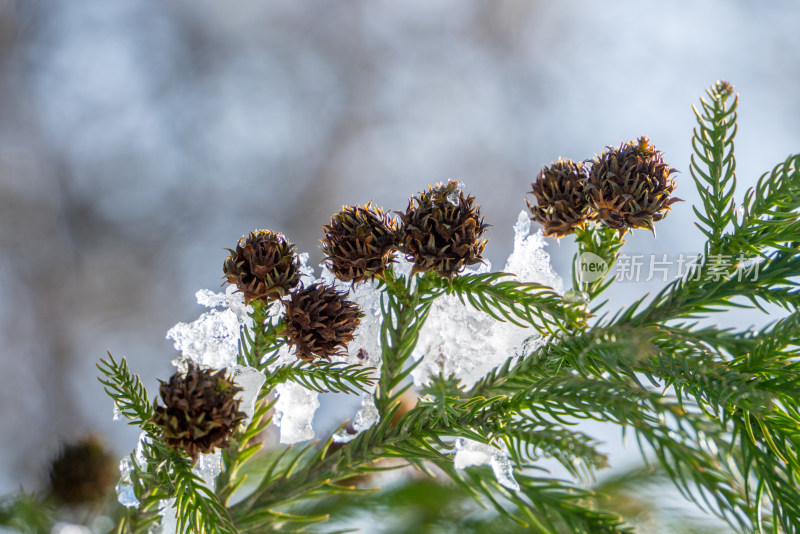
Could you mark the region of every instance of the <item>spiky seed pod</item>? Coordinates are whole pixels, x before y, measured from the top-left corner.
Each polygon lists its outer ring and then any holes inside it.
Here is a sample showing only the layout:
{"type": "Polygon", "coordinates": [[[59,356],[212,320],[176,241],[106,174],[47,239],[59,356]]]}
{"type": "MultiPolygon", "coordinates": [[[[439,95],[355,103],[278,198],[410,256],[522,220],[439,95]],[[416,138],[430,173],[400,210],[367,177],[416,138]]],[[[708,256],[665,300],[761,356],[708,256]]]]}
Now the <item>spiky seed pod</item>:
{"type": "Polygon", "coordinates": [[[290,298],[285,300],[285,314],[283,318],[286,326],[285,333],[290,345],[294,347],[297,358],[308,362],[318,358],[330,359],[331,356],[341,354],[346,344],[353,340],[353,334],[360,322],[361,314],[357,305],[345,298],[346,294],[330,286],[316,283],[305,288],[301,288],[292,292],[290,298]]]}
{"type": "Polygon", "coordinates": [[[403,239],[401,249],[414,263],[413,272],[434,271],[444,277],[451,278],[466,266],[483,262],[482,253],[487,241],[481,238],[488,227],[480,214],[480,206],[475,203],[475,198],[470,195],[465,196],[460,189],[460,182],[450,180],[447,185],[439,184],[419,193],[410,199],[405,213],[400,213],[403,239]]]}
{"type": "Polygon", "coordinates": [[[235,250],[228,249],[230,253],[223,266],[224,276],[228,282],[235,284],[244,295],[245,303],[256,298],[266,301],[282,297],[298,284],[300,278],[299,271],[299,261],[295,253],[295,245],[291,244],[282,234],[266,230],[256,230],[239,240],[235,250]]]}
{"type": "Polygon", "coordinates": [[[321,241],[321,248],[325,255],[325,262],[333,274],[339,279],[353,284],[382,276],[384,270],[393,260],[393,252],[398,244],[398,235],[396,226],[393,220],[379,208],[375,208],[369,203],[364,206],[346,206],[332,217],[330,224],[323,226],[325,236],[321,241]]]}
{"type": "Polygon", "coordinates": [[[65,444],[59,453],[53,460],[50,468],[49,477],[51,493],[56,500],[63,504],[72,505],[89,504],[100,500],[108,494],[118,477],[117,463],[114,457],[105,448],[102,442],[97,436],[89,435],[73,443],[65,444]]]}
{"type": "Polygon", "coordinates": [[[574,162],[569,159],[561,159],[542,168],[532,186],[532,193],[536,200],[536,205],[532,205],[526,198],[528,207],[533,219],[544,226],[544,235],[552,237],[562,237],[572,232],[575,227],[582,226],[589,216],[590,210],[589,202],[585,193],[585,188],[589,178],[589,169],[583,162],[574,162]]]}
{"type": "Polygon", "coordinates": [[[661,152],[656,149],[646,136],[642,136],[635,142],[625,142],[618,148],[609,147],[600,157],[596,157],[592,166],[586,191],[599,219],[609,226],[622,232],[630,228],[645,228],[653,230],[653,223],[664,218],[673,204],[681,199],[671,197],[676,185],[670,175],[677,171],[668,166],[664,161],[661,152]]]}
{"type": "Polygon", "coordinates": [[[182,450],[195,462],[200,453],[211,453],[216,448],[227,448],[230,437],[239,423],[247,417],[240,409],[240,400],[235,395],[243,390],[225,375],[225,370],[216,371],[199,368],[190,363],[185,373],[177,372],[171,376],[168,382],[161,381],[159,392],[164,406],[156,404],[153,422],[162,430],[162,437],[167,444],[178,452],[182,450]]]}

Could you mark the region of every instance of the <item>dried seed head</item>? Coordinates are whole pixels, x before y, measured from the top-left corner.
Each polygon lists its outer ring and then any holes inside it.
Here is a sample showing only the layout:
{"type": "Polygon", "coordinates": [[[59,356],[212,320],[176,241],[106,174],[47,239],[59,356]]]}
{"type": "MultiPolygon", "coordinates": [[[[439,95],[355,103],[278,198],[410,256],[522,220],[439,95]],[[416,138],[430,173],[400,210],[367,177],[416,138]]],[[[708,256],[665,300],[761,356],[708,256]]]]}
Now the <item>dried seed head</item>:
{"type": "Polygon", "coordinates": [[[346,294],[326,285],[315,283],[306,288],[295,290],[285,302],[286,311],[283,319],[286,325],[285,333],[290,345],[294,347],[297,358],[308,362],[318,358],[330,359],[331,356],[341,354],[346,344],[353,340],[353,334],[360,322],[361,314],[357,305],[345,298],[346,294]]]}
{"type": "Polygon", "coordinates": [[[400,213],[403,238],[401,250],[414,262],[413,272],[434,271],[442,276],[451,278],[466,266],[483,262],[482,253],[487,241],[481,238],[488,227],[484,222],[480,214],[480,206],[476,204],[473,195],[464,196],[459,182],[450,180],[447,185],[436,185],[410,199],[405,213],[400,213]]]}
{"type": "Polygon", "coordinates": [[[299,262],[295,253],[295,247],[281,234],[266,230],[256,230],[239,240],[235,250],[231,250],[223,268],[225,277],[229,283],[235,284],[244,295],[245,302],[255,299],[267,300],[280,298],[299,283],[299,262]]]}
{"type": "Polygon", "coordinates": [[[589,216],[590,208],[585,192],[585,188],[589,177],[589,171],[585,163],[559,159],[542,169],[533,183],[531,192],[537,201],[535,206],[526,199],[532,218],[544,226],[544,235],[560,238],[570,233],[575,227],[582,226],[589,216]]]}
{"type": "Polygon", "coordinates": [[[648,138],[643,136],[635,142],[624,142],[620,148],[609,147],[602,155],[594,160],[586,190],[592,206],[597,212],[597,217],[610,227],[623,232],[630,228],[642,228],[653,229],[653,222],[663,219],[670,209],[672,204],[681,200],[671,196],[676,185],[670,175],[676,171],[664,162],[661,151],[656,150],[648,138]]]}
{"type": "Polygon", "coordinates": [[[198,368],[190,363],[186,373],[177,372],[166,382],[162,381],[159,390],[164,406],[156,404],[153,422],[160,427],[164,441],[179,453],[181,449],[195,462],[200,453],[211,453],[216,448],[227,448],[229,440],[237,425],[245,419],[246,415],[240,409],[240,401],[235,395],[243,390],[225,375],[225,370],[216,371],[198,368]]]}
{"type": "Polygon", "coordinates": [[[65,444],[50,466],[49,478],[52,495],[61,503],[68,505],[88,504],[103,499],[109,492],[118,478],[117,464],[115,458],[105,449],[101,440],[97,436],[89,435],[73,443],[65,444]]]}
{"type": "Polygon", "coordinates": [[[346,206],[332,217],[330,224],[322,227],[326,235],[321,241],[321,247],[326,256],[325,261],[328,267],[335,276],[342,281],[356,283],[382,276],[384,270],[393,260],[393,252],[398,244],[398,234],[393,220],[379,208],[375,208],[369,203],[364,206],[346,206]]]}
{"type": "Polygon", "coordinates": [[[734,89],[733,85],[729,82],[724,80],[720,80],[715,83],[712,92],[721,98],[724,99],[733,94],[734,94],[734,89]]]}

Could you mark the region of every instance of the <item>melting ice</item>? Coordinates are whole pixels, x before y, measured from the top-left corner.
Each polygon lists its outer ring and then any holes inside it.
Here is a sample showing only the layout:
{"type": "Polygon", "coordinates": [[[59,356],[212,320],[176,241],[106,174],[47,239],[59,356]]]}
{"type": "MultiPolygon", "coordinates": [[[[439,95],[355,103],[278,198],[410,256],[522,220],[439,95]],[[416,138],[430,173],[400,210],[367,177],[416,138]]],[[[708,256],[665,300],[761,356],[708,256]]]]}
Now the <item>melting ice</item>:
{"type": "Polygon", "coordinates": [[[515,491],[520,489],[519,485],[514,478],[512,464],[506,452],[498,448],[471,440],[463,438],[457,438],[455,445],[454,468],[462,470],[472,466],[489,465],[492,469],[498,483],[507,488],[515,491]]]}
{"type": "MultiPolygon", "coordinates": [[[[440,296],[434,303],[427,320],[420,332],[419,340],[413,355],[420,363],[412,373],[415,382],[418,386],[426,384],[429,377],[440,374],[457,376],[465,387],[469,387],[494,368],[504,363],[508,358],[524,356],[544,342],[532,329],[519,327],[507,322],[499,322],[487,314],[461,302],[457,296],[440,296]]],[[[530,235],[530,221],[526,212],[522,210],[514,227],[515,235],[513,251],[507,260],[504,272],[516,275],[515,279],[522,282],[538,283],[549,286],[560,293],[563,289],[563,282],[550,265],[549,256],[543,249],[546,243],[540,231],[530,235]]],[[[469,272],[477,274],[491,270],[487,264],[469,272]]]]}

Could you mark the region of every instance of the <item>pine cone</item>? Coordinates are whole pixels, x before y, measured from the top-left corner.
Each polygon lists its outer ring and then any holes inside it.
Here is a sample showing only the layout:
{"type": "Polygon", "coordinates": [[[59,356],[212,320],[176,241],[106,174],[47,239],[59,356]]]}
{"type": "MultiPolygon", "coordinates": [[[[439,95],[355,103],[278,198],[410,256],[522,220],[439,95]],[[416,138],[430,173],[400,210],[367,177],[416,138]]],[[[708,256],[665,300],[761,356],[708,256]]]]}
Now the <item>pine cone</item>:
{"type": "Polygon", "coordinates": [[[229,249],[230,253],[224,264],[224,275],[228,282],[236,285],[243,294],[246,303],[254,299],[260,299],[266,301],[282,297],[298,284],[300,278],[299,271],[299,263],[295,253],[295,247],[281,234],[266,230],[256,230],[240,239],[235,250],[229,249]]]}
{"type": "Polygon", "coordinates": [[[153,422],[161,428],[164,441],[178,452],[182,450],[195,461],[200,453],[211,453],[216,448],[227,448],[229,439],[238,424],[247,417],[240,409],[240,401],[235,395],[243,389],[236,386],[232,380],[226,377],[224,370],[216,371],[198,368],[190,364],[185,374],[177,372],[166,382],[161,381],[159,392],[165,406],[156,405],[153,422]]]}
{"type": "Polygon", "coordinates": [[[655,149],[647,137],[643,136],[635,142],[626,142],[618,149],[611,147],[598,158],[596,156],[591,170],[587,192],[593,207],[597,212],[597,217],[610,227],[623,232],[629,228],[642,228],[653,229],[653,222],[663,219],[673,204],[681,199],[670,197],[676,185],[670,175],[677,171],[668,166],[663,160],[661,152],[655,149]]]}
{"type": "Polygon", "coordinates": [[[559,160],[542,169],[533,183],[531,192],[537,201],[537,205],[533,205],[526,199],[532,218],[544,226],[544,235],[560,238],[570,233],[575,227],[583,225],[589,216],[590,205],[584,190],[589,178],[589,172],[587,166],[581,162],[574,162],[568,159],[559,160]]]}
{"type": "Polygon", "coordinates": [[[480,263],[484,260],[481,255],[488,240],[481,239],[487,227],[480,214],[480,206],[476,205],[474,197],[465,195],[459,190],[460,182],[449,181],[447,185],[434,186],[410,199],[406,212],[400,214],[403,235],[402,250],[414,263],[413,272],[434,271],[444,277],[451,278],[466,266],[480,263]]]}
{"type": "Polygon", "coordinates": [[[321,241],[321,247],[326,256],[325,261],[333,274],[342,281],[356,283],[381,276],[386,267],[394,261],[392,253],[397,245],[398,236],[394,221],[379,208],[373,208],[370,202],[363,207],[355,206],[346,206],[338,213],[333,216],[329,225],[323,226],[325,236],[321,241]]]}
{"type": "Polygon", "coordinates": [[[285,303],[286,311],[283,319],[286,325],[285,333],[290,344],[294,347],[297,358],[308,361],[318,358],[330,359],[331,356],[341,354],[346,344],[353,340],[353,333],[359,324],[361,315],[358,306],[345,298],[346,294],[326,285],[316,283],[304,288],[294,291],[285,303]]]}
{"type": "Polygon", "coordinates": [[[106,450],[98,437],[91,435],[70,444],[66,444],[52,462],[49,474],[50,485],[52,494],[59,502],[69,505],[85,504],[98,501],[107,496],[118,477],[117,464],[115,458],[106,450]]]}

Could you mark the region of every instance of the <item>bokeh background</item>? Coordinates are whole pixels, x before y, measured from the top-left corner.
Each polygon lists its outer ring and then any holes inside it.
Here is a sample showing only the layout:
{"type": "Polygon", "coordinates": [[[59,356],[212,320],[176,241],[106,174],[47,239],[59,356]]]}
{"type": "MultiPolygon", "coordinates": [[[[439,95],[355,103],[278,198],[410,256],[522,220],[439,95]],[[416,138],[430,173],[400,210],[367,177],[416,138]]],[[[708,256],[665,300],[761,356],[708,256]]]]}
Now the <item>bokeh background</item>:
{"type": "MultiPolygon", "coordinates": [[[[539,167],[559,157],[587,159],[607,146],[646,133],[680,172],[677,195],[685,199],[657,229],[658,237],[638,231],[626,250],[675,254],[701,251],[700,233],[693,227],[691,205],[697,198],[688,170],[694,102],[718,78],[731,80],[741,95],[737,149],[739,183],[744,187],[800,146],[800,4],[789,0],[626,1],[444,0],[302,2],[233,0],[0,0],[0,495],[22,486],[35,490],[58,443],[89,429],[104,434],[121,455],[134,445],[137,431],[112,420],[112,407],[95,378],[94,363],[108,351],[127,358],[149,387],[170,374],[174,350],[164,334],[176,322],[193,320],[202,311],[193,298],[197,289],[219,287],[225,251],[245,232],[261,226],[284,232],[317,262],[320,228],[341,205],[372,201],[388,209],[403,209],[408,197],[434,181],[461,179],[478,198],[492,230],[487,257],[500,268],[512,245],[512,227],[539,167]]],[[[615,285],[611,294],[614,307],[660,286],[657,282],[615,285]]],[[[549,246],[555,268],[567,279],[574,248],[566,240],[549,246]]],[[[726,320],[741,326],[769,318],[740,314],[726,320]]],[[[321,411],[321,428],[334,424],[321,411]]]]}

